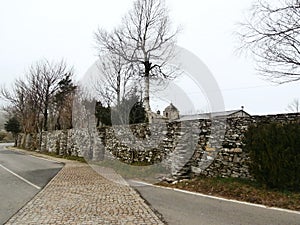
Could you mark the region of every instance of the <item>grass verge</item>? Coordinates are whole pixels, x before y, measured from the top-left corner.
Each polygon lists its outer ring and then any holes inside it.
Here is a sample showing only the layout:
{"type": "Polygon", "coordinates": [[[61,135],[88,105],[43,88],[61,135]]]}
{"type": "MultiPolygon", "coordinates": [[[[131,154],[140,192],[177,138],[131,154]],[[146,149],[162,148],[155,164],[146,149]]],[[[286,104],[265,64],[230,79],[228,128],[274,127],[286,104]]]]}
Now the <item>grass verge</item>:
{"type": "MultiPolygon", "coordinates": [[[[57,155],[56,153],[50,152],[41,152],[40,151],[36,152],[36,153],[49,156],[53,157],[58,158],[66,159],[80,162],[85,163],[87,163],[85,159],[84,158],[84,157],[75,156],[71,156],[57,155]]],[[[17,149],[29,152],[34,152],[34,151],[26,149],[21,148],[9,147],[7,148],[12,150],[17,149]]]]}
{"type": "Polygon", "coordinates": [[[108,167],[113,169],[124,178],[127,179],[136,179],[152,183],[157,183],[159,179],[158,178],[163,176],[164,175],[168,173],[165,169],[165,168],[158,164],[152,165],[141,163],[128,164],[121,162],[118,160],[106,160],[94,163],[99,166],[108,167]]]}
{"type": "Polygon", "coordinates": [[[44,152],[40,152],[38,153],[46,155],[57,158],[61,158],[69,160],[78,161],[78,162],[87,163],[85,159],[83,158],[85,157],[74,156],[62,155],[58,155],[55,153],[44,152]]]}
{"type": "Polygon", "coordinates": [[[185,180],[181,182],[174,184],[170,184],[166,182],[162,182],[157,185],[169,187],[176,188],[199,193],[232,199],[258,204],[262,204],[270,207],[274,207],[283,208],[287,209],[300,211],[300,193],[296,192],[283,191],[277,190],[271,190],[261,186],[255,182],[251,181],[233,178],[209,178],[202,177],[189,180],[185,180]]]}

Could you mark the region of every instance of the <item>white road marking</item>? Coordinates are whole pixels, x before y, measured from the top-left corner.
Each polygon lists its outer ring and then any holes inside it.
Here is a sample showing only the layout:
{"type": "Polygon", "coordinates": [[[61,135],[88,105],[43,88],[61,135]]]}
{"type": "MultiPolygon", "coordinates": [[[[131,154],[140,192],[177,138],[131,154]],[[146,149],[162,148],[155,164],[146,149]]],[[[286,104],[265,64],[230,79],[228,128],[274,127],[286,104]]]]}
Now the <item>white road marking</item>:
{"type": "Polygon", "coordinates": [[[2,168],[18,178],[30,185],[39,190],[42,188],[32,183],[19,175],[10,170],[4,166],[0,164],[0,168],[1,166],[2,168]]]}
{"type": "Polygon", "coordinates": [[[278,211],[296,214],[299,214],[300,216],[300,211],[297,211],[285,209],[274,207],[270,207],[263,205],[252,203],[246,202],[230,199],[223,198],[209,195],[207,195],[200,193],[183,190],[180,189],[167,187],[155,185],[141,181],[131,180],[130,179],[129,184],[130,182],[146,186],[150,186],[164,189],[171,190],[188,194],[195,195],[207,198],[223,201],[236,203],[238,204],[242,204],[250,206],[258,207],[266,209],[276,210],[278,211]]]}

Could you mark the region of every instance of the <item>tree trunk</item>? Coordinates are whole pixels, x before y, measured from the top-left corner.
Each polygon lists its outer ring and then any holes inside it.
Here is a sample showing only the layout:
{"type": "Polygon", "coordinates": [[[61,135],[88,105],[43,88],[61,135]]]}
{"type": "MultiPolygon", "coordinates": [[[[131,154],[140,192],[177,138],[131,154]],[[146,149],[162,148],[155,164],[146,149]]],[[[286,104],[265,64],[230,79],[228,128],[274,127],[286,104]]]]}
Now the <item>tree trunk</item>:
{"type": "Polygon", "coordinates": [[[121,77],[120,72],[117,77],[117,91],[116,89],[117,97],[117,106],[120,106],[121,100],[121,77]]]}
{"type": "Polygon", "coordinates": [[[14,142],[14,147],[18,147],[18,134],[13,134],[14,142]]]}
{"type": "Polygon", "coordinates": [[[150,75],[151,63],[148,62],[150,61],[146,61],[145,64],[145,70],[144,85],[145,93],[144,100],[143,105],[144,103],[145,110],[147,114],[149,124],[150,123],[152,123],[151,109],[150,104],[150,75]]]}
{"type": "Polygon", "coordinates": [[[43,127],[44,131],[47,131],[48,129],[48,102],[45,102],[45,107],[43,115],[44,115],[44,120],[43,127]]]}
{"type": "Polygon", "coordinates": [[[43,127],[44,131],[48,131],[48,115],[49,99],[49,93],[50,85],[48,85],[46,91],[45,95],[44,110],[43,114],[44,118],[44,120],[43,127]]]}

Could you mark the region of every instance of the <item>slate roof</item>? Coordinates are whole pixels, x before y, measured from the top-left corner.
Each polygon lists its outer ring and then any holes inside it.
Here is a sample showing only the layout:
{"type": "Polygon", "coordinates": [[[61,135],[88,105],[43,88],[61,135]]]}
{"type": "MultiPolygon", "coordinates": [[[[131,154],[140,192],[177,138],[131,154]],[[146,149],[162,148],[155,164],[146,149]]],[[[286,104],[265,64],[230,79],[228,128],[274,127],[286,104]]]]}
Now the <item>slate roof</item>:
{"type": "Polygon", "coordinates": [[[170,105],[166,107],[164,111],[169,111],[174,110],[178,111],[178,110],[171,102],[170,105]]]}
{"type": "Polygon", "coordinates": [[[213,117],[231,117],[238,113],[242,112],[246,117],[250,117],[250,114],[249,114],[243,110],[239,109],[240,110],[234,110],[219,112],[206,113],[191,115],[181,115],[179,119],[175,120],[178,121],[186,121],[190,120],[205,119],[211,119],[213,117]]]}

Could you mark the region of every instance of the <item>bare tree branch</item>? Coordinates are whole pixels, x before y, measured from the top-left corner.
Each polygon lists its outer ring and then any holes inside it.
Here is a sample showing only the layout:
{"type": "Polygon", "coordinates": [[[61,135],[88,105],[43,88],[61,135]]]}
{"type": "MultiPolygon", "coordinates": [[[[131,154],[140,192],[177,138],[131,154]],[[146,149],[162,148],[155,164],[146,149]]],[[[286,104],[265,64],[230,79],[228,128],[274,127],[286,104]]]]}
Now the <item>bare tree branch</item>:
{"type": "Polygon", "coordinates": [[[121,58],[120,56],[109,53],[103,56],[99,56],[99,61],[97,65],[97,70],[98,68],[100,74],[94,78],[94,83],[93,87],[98,93],[105,101],[107,105],[111,106],[111,104],[120,105],[121,100],[125,98],[125,96],[133,89],[132,85],[130,88],[129,84],[133,82],[132,81],[134,76],[135,70],[131,63],[128,63],[121,58]]]}
{"type": "Polygon", "coordinates": [[[238,35],[242,44],[240,48],[241,52],[249,52],[253,55],[257,65],[258,72],[265,78],[273,82],[281,84],[300,80],[300,0],[294,0],[271,1],[261,0],[257,0],[251,10],[251,17],[244,23],[239,24],[241,29],[238,35]]]}
{"type": "Polygon", "coordinates": [[[168,71],[164,71],[164,65],[173,57],[177,34],[179,30],[172,31],[167,9],[163,0],[136,0],[132,9],[122,20],[122,25],[110,33],[100,29],[95,33],[96,43],[98,44],[100,52],[105,51],[118,56],[128,63],[132,64],[139,67],[138,71],[141,71],[137,75],[143,78],[144,82],[144,104],[146,112],[150,115],[151,111],[149,98],[150,86],[150,79],[161,76],[165,79],[170,78],[168,71]]]}
{"type": "Polygon", "coordinates": [[[55,96],[59,89],[61,81],[67,76],[71,76],[73,73],[72,68],[68,69],[66,64],[62,59],[59,63],[50,62],[46,60],[43,60],[31,65],[24,79],[17,79],[14,83],[10,91],[2,86],[0,95],[2,99],[4,99],[10,103],[8,107],[13,115],[15,115],[20,121],[24,132],[28,133],[35,132],[40,132],[43,130],[48,130],[49,113],[53,115],[56,114],[54,104],[55,96]]]}

